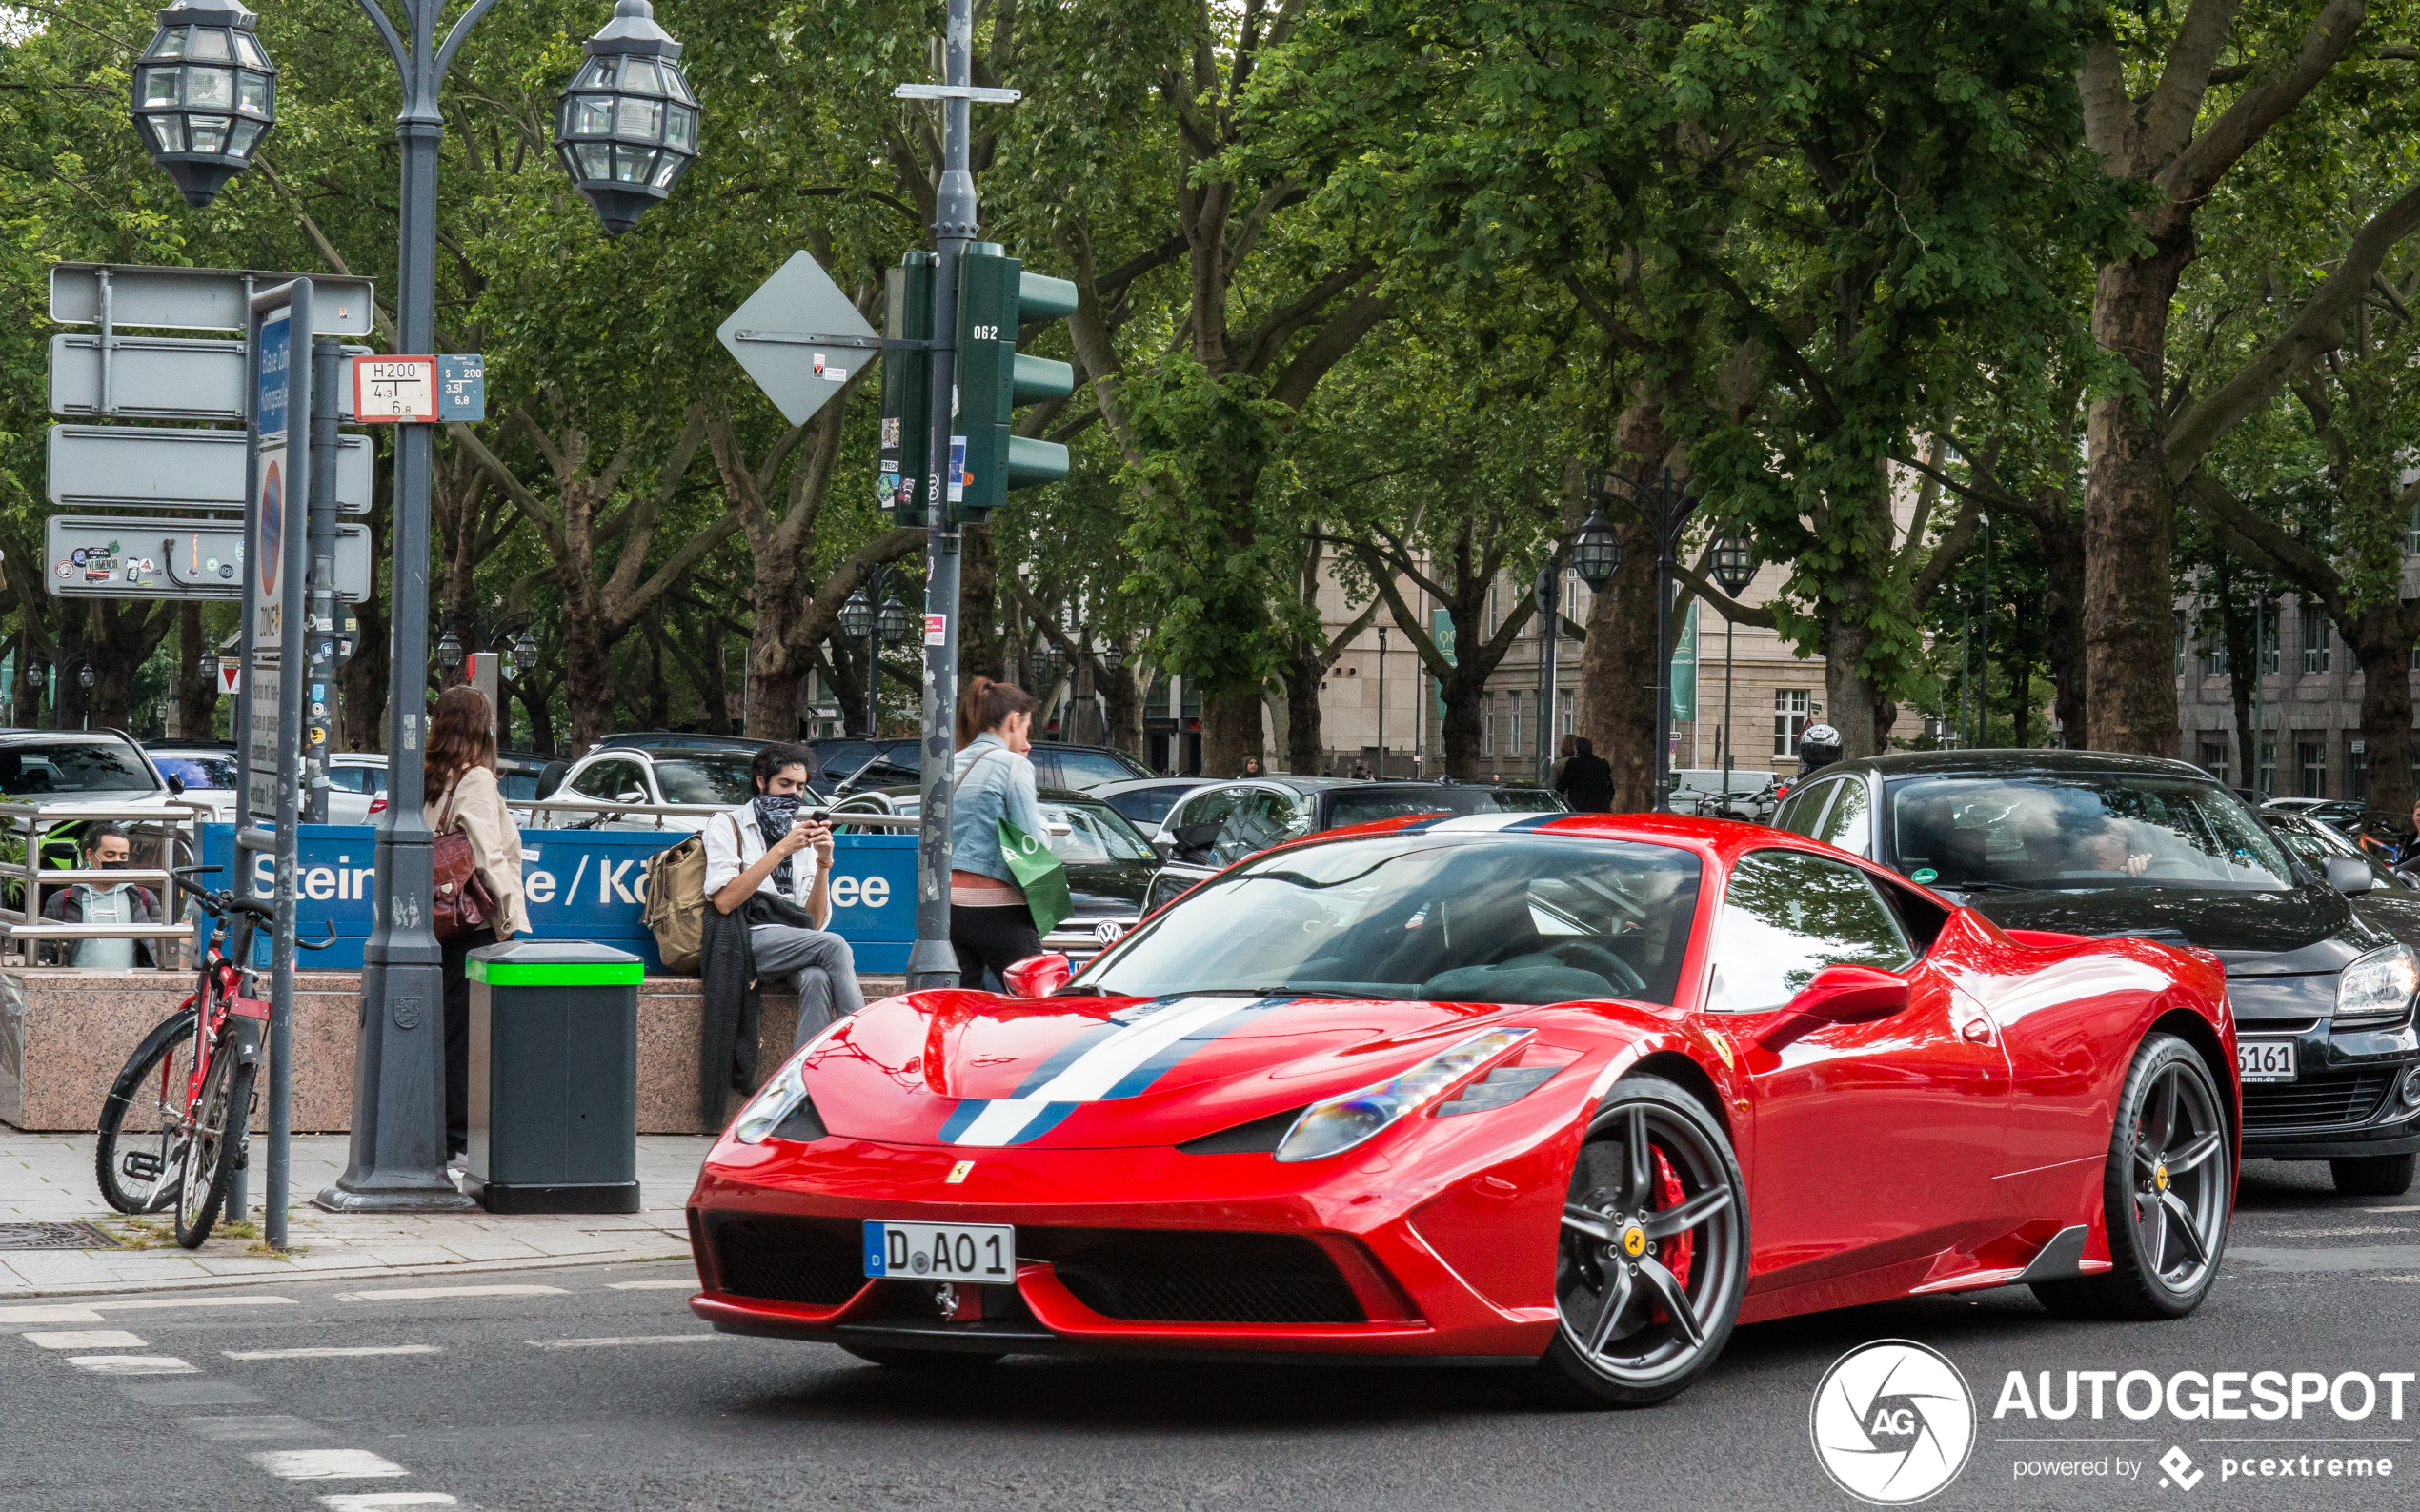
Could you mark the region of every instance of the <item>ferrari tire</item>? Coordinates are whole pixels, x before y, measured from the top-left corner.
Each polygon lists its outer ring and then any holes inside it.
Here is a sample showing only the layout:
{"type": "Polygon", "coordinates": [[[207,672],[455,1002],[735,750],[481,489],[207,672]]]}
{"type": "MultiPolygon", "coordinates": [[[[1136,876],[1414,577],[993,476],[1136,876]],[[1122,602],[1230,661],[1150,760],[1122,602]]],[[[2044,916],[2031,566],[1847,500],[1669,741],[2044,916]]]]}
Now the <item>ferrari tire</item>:
{"type": "Polygon", "coordinates": [[[2198,1306],[2216,1278],[2228,1226],[2234,1183],[2233,1139],[2218,1083],[2198,1052],[2177,1037],[2154,1032],[2139,1047],[2119,1097],[2103,1183],[2104,1214],[2113,1268],[2097,1276],[2032,1283],[2036,1297],[2052,1312],[2066,1317],[2136,1320],[2170,1320],[2187,1316],[2198,1306]]]}
{"type": "Polygon", "coordinates": [[[888,1368],[934,1370],[960,1369],[994,1364],[1005,1356],[996,1353],[848,1344],[840,1344],[842,1351],[868,1363],[888,1368]]]}
{"type": "Polygon", "coordinates": [[[2329,1161],[2333,1186],[2342,1195],[2376,1197],[2403,1195],[2413,1185],[2416,1166],[2420,1166],[2420,1156],[2404,1155],[2333,1159],[2329,1161]]]}
{"type": "Polygon", "coordinates": [[[1523,1378],[1529,1395],[1554,1405],[1595,1409],[1650,1405],[1678,1394],[1713,1364],[1732,1333],[1746,1280],[1749,1250],[1744,1181],[1724,1131],[1704,1104],[1670,1080],[1644,1073],[1617,1081],[1590,1121],[1573,1170],[1555,1254],[1556,1334],[1538,1365],[1523,1378]]]}

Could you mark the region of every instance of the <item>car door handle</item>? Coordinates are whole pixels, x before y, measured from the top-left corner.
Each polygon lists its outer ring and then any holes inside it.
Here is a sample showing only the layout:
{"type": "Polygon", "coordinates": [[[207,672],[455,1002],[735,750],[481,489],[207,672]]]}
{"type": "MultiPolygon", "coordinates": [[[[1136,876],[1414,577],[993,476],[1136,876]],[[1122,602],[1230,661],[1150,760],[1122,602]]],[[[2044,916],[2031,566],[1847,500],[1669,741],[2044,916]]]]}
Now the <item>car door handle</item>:
{"type": "Polygon", "coordinates": [[[1995,1041],[1994,1028],[1987,1019],[1978,1018],[1969,1020],[1963,1025],[1961,1032],[1966,1040],[1980,1044],[1989,1044],[1995,1041]]]}

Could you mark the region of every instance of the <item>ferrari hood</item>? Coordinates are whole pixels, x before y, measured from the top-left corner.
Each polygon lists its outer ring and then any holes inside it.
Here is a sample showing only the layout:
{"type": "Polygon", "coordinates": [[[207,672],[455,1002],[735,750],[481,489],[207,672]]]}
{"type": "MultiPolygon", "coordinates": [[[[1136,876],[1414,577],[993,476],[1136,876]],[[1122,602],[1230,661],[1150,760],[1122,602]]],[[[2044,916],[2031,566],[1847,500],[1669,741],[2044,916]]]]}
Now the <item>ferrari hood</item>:
{"type": "Polygon", "coordinates": [[[821,1122],[832,1135],[915,1145],[1089,1147],[1164,1146],[1281,1113],[1382,1079],[1452,1044],[1480,1025],[1540,1011],[1472,1004],[1200,995],[1141,999],[1076,998],[1020,1001],[965,991],[938,991],[885,999],[838,1026],[809,1054],[803,1076],[821,1122]]]}

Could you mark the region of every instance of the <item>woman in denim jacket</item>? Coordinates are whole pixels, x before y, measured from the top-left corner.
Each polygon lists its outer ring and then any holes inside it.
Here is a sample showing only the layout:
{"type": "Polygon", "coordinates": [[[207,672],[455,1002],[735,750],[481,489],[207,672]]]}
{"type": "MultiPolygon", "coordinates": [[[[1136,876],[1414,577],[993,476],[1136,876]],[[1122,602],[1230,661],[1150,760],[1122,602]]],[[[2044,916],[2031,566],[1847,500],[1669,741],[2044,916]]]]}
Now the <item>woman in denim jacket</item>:
{"type": "Polygon", "coordinates": [[[978,676],[970,681],[957,708],[952,835],[951,938],[958,958],[960,986],[981,988],[986,970],[1003,982],[1005,968],[1043,948],[1022,891],[1002,856],[998,827],[1000,818],[1046,843],[1049,836],[1038,803],[1035,769],[1027,755],[1035,699],[1018,687],[978,676]]]}

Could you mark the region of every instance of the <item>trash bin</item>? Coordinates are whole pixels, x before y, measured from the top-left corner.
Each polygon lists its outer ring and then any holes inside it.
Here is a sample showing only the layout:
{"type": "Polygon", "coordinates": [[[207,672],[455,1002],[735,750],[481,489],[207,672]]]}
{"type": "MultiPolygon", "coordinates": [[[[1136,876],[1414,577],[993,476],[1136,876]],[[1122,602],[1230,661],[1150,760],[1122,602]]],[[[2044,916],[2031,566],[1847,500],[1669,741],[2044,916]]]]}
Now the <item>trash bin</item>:
{"type": "Polygon", "coordinates": [[[486,1209],[495,1213],[631,1213],[641,1206],[636,1168],[636,998],[644,962],[630,953],[578,941],[517,940],[470,951],[468,1184],[486,1209]]]}

